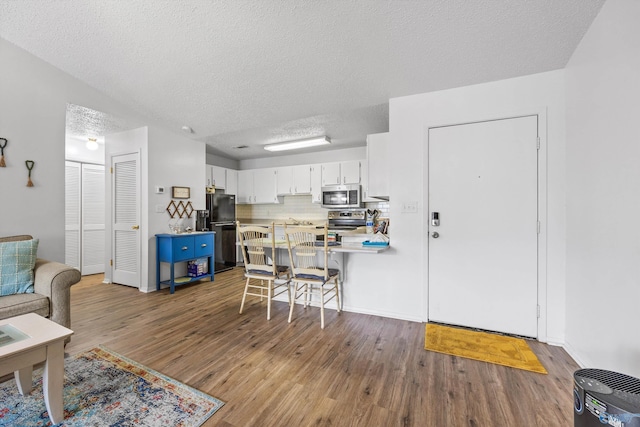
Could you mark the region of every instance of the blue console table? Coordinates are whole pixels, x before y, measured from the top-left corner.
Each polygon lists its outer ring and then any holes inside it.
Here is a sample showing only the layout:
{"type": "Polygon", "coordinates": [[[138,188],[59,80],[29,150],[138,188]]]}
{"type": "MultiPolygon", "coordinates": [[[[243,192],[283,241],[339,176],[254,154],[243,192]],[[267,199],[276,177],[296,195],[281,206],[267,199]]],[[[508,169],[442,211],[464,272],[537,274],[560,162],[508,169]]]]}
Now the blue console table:
{"type": "Polygon", "coordinates": [[[162,284],[168,284],[170,287],[170,293],[173,294],[175,290],[175,286],[193,282],[208,277],[213,281],[214,277],[214,247],[215,232],[196,232],[187,234],[156,234],[156,249],[157,253],[156,274],[156,289],[160,290],[162,284]],[[207,258],[208,262],[208,273],[193,277],[187,276],[176,278],[174,272],[175,263],[192,261],[200,258],[207,258]],[[162,262],[170,263],[170,279],[162,281],[160,275],[160,266],[162,262]]]}

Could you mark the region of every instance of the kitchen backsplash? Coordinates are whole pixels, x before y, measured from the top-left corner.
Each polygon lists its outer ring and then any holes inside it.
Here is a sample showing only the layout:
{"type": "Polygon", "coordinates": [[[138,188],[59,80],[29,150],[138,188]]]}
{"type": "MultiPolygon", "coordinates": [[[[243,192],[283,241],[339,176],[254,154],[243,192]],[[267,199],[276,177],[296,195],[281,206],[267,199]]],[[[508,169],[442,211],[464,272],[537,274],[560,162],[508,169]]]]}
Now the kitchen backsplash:
{"type": "MultiPolygon", "coordinates": [[[[311,203],[311,195],[293,195],[289,196],[284,196],[282,204],[236,205],[236,215],[238,219],[263,219],[286,220],[293,218],[297,220],[322,221],[327,219],[327,209],[323,208],[318,204],[311,203]]],[[[380,213],[379,217],[389,217],[389,202],[383,201],[379,202],[371,202],[365,203],[365,208],[373,210],[377,209],[380,213]]]]}

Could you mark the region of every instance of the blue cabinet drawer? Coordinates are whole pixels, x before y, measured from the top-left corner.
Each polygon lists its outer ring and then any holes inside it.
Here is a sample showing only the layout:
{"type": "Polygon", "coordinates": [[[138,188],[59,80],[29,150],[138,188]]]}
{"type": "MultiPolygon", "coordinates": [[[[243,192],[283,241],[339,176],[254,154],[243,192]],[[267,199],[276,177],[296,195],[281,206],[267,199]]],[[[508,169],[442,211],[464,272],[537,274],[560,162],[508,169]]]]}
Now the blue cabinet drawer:
{"type": "Polygon", "coordinates": [[[194,236],[186,236],[184,237],[178,237],[172,239],[172,250],[174,258],[174,261],[186,260],[189,259],[194,258],[194,236]]]}
{"type": "Polygon", "coordinates": [[[214,234],[206,234],[204,235],[198,235],[194,236],[194,256],[197,257],[211,256],[213,252],[214,238],[214,234]]]}

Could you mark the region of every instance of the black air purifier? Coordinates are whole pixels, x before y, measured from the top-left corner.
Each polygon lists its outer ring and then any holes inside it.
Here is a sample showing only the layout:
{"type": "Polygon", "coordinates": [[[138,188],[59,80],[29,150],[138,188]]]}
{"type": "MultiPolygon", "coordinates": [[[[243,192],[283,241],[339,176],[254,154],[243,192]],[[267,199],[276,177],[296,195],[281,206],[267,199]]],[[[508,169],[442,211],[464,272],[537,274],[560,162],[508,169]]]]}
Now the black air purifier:
{"type": "Polygon", "coordinates": [[[640,379],[619,373],[597,369],[582,369],[574,372],[574,427],[601,427],[605,426],[624,427],[640,427],[640,379]]]}

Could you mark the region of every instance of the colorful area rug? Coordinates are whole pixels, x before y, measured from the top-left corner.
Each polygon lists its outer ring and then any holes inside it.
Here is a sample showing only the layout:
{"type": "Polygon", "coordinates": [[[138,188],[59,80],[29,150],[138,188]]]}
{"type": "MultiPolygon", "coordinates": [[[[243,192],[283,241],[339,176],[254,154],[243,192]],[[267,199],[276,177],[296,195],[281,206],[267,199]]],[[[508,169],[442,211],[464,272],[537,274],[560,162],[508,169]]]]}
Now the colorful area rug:
{"type": "MultiPolygon", "coordinates": [[[[65,360],[64,401],[64,421],[56,426],[74,427],[87,426],[200,426],[225,404],[219,400],[143,366],[103,347],[99,347],[65,360]]],[[[28,396],[21,396],[13,379],[0,384],[0,426],[17,426],[26,427],[51,425],[42,395],[42,368],[34,371],[34,388],[28,396]]]]}
{"type": "Polygon", "coordinates": [[[501,365],[539,373],[547,374],[546,370],[532,351],[524,339],[483,332],[428,323],[425,332],[425,349],[432,351],[501,365]]]}

